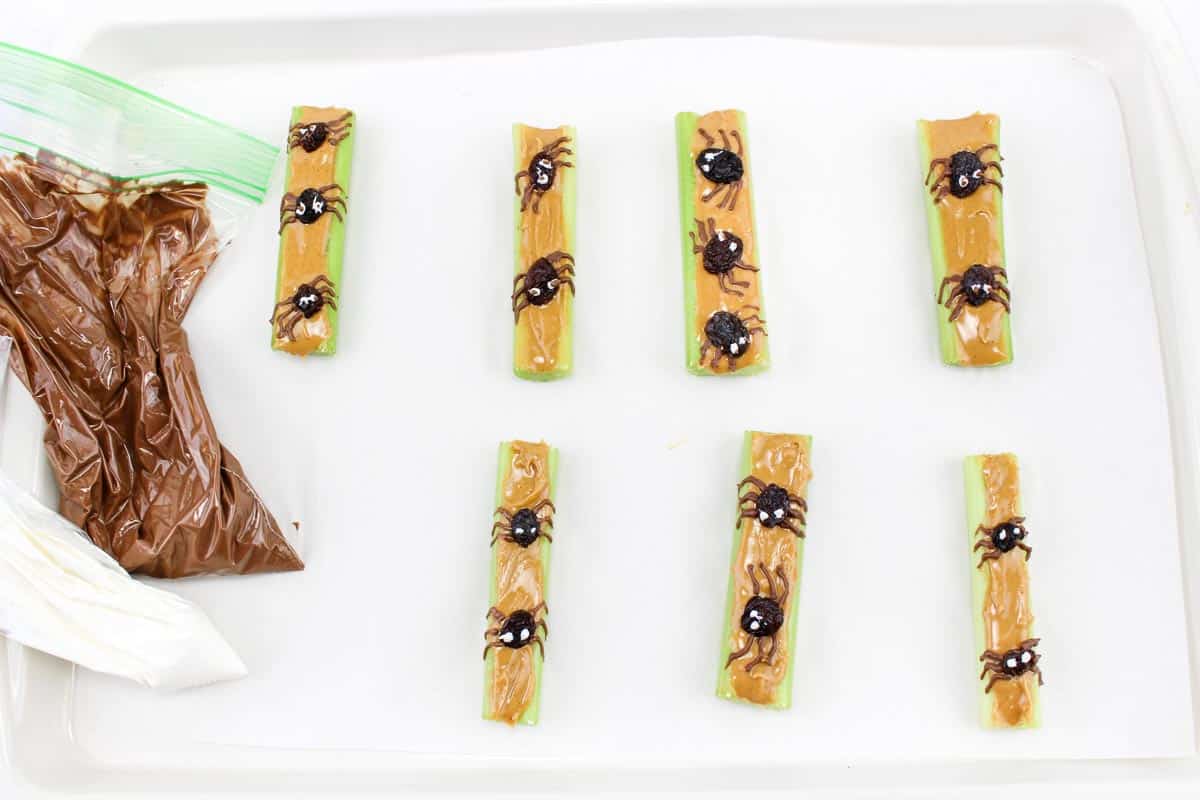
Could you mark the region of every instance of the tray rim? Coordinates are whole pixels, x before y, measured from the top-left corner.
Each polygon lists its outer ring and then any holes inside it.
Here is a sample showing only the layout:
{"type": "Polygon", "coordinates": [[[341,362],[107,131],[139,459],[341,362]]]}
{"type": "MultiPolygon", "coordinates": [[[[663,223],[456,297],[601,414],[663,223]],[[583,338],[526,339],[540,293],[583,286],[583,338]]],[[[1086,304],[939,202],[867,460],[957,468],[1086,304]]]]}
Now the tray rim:
{"type": "MultiPolygon", "coordinates": [[[[1111,31],[1005,40],[997,46],[1049,46],[1078,56],[1108,77],[1120,105],[1131,163],[1156,163],[1159,168],[1133,169],[1134,189],[1162,348],[1180,543],[1194,723],[1200,740],[1200,545],[1194,542],[1200,523],[1200,319],[1190,319],[1176,299],[1187,264],[1200,262],[1200,216],[1167,214],[1164,195],[1184,196],[1195,206],[1200,194],[1200,138],[1185,132],[1200,131],[1200,85],[1162,0],[991,0],[992,11],[1044,9],[1059,14],[1109,13],[1129,22],[1121,40],[1099,41],[1111,31]],[[1130,107],[1140,105],[1166,126],[1157,138],[1132,123],[1130,107]],[[1134,46],[1150,67],[1139,84],[1127,51],[1104,52],[1103,45],[1134,46]],[[1156,158],[1134,159],[1165,140],[1172,146],[1156,158]],[[1182,159],[1187,169],[1170,171],[1173,155],[1182,159]],[[1166,235],[1150,235],[1162,226],[1166,235]]],[[[512,759],[389,755],[396,766],[380,767],[379,754],[368,751],[255,750],[215,747],[198,751],[187,769],[110,770],[89,760],[72,739],[67,716],[65,730],[37,724],[54,707],[62,715],[70,709],[70,692],[41,692],[29,675],[51,667],[72,680],[73,668],[9,642],[0,662],[0,754],[20,787],[41,792],[154,790],[167,782],[206,792],[235,787],[250,794],[293,787],[304,795],[401,788],[442,790],[468,773],[512,766],[512,759]],[[55,754],[50,761],[37,756],[38,749],[55,754]],[[60,749],[64,743],[74,746],[66,759],[60,749]]],[[[1044,783],[1063,789],[1118,787],[1165,793],[1200,787],[1200,754],[1171,759],[1047,760],[990,760],[934,762],[864,762],[849,770],[846,764],[768,765],[756,776],[729,776],[723,767],[698,763],[651,770],[639,766],[620,771],[562,761],[520,765],[538,772],[541,789],[608,791],[616,788],[729,790],[807,788],[819,791],[857,790],[871,793],[953,797],[965,787],[987,794],[1013,784],[1044,783]]],[[[748,7],[731,0],[667,0],[603,3],[584,0],[412,0],[402,9],[372,6],[369,0],[333,9],[307,0],[269,4],[315,21],[322,19],[492,17],[537,13],[622,15],[685,9],[703,13],[771,11],[824,12],[833,18],[874,10],[909,14],[979,12],[975,0],[761,0],[748,7]]],[[[75,59],[106,38],[149,25],[232,24],[243,18],[262,19],[263,9],[224,4],[225,17],[174,8],[136,0],[102,23],[83,14],[61,27],[52,54],[75,59]]],[[[824,34],[802,37],[839,43],[868,42],[833,22],[824,34]]],[[[32,478],[43,483],[49,476],[35,463],[32,478]]],[[[473,789],[489,789],[482,777],[473,789]]]]}

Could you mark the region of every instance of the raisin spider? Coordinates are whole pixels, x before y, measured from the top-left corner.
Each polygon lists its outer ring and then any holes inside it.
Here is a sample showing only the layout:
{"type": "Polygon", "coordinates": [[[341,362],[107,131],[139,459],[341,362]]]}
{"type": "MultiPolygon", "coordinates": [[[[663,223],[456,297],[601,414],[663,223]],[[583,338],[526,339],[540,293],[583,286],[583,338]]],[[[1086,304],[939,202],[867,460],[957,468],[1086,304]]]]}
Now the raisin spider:
{"type": "Polygon", "coordinates": [[[1031,555],[1033,549],[1022,541],[1028,534],[1028,529],[1023,525],[1025,517],[1014,517],[990,528],[980,524],[975,531],[980,538],[976,542],[973,550],[984,550],[977,568],[981,568],[985,560],[995,560],[1017,548],[1024,550],[1026,561],[1031,555]]]}
{"type": "Polygon", "coordinates": [[[801,526],[805,526],[807,506],[805,499],[789,493],[786,488],[774,483],[769,484],[750,474],[738,484],[739,493],[748,484],[752,487],[744,494],[739,497],[739,526],[742,519],[754,519],[767,528],[781,527],[790,531],[800,538],[805,538],[805,532],[792,521],[797,519],[801,526]]]}
{"type": "Polygon", "coordinates": [[[715,147],[715,139],[702,128],[698,128],[697,132],[704,138],[706,146],[696,157],[695,163],[702,175],[710,181],[718,185],[718,188],[705,190],[701,196],[702,201],[709,202],[724,191],[725,195],[716,207],[733,211],[743,184],[744,169],[743,158],[743,144],[739,133],[736,129],[730,130],[728,136],[724,129],[717,129],[722,141],[722,148],[715,147]],[[730,149],[729,135],[731,134],[738,148],[736,153],[730,149]]]}
{"type": "Polygon", "coordinates": [[[548,255],[537,259],[526,272],[520,273],[514,278],[513,284],[512,305],[515,323],[519,321],[520,311],[529,306],[544,306],[551,302],[563,285],[569,286],[572,294],[576,293],[572,278],[575,274],[573,256],[563,251],[556,251],[548,255]],[[561,266],[555,267],[556,262],[566,262],[561,266]]]}
{"type": "Polygon", "coordinates": [[[979,659],[984,665],[980,675],[980,681],[990,672],[992,676],[985,688],[985,694],[990,692],[995,683],[1002,680],[1016,680],[1029,671],[1037,674],[1039,687],[1045,684],[1039,665],[1040,657],[1033,649],[1041,640],[1033,637],[1022,642],[1015,648],[1001,653],[986,649],[979,659]]]}
{"type": "Polygon", "coordinates": [[[543,148],[533,156],[527,169],[516,173],[514,180],[516,193],[521,199],[520,212],[524,212],[532,199],[532,212],[538,213],[540,197],[553,186],[558,168],[574,167],[573,163],[558,160],[558,156],[574,154],[572,150],[562,146],[571,141],[569,137],[563,136],[543,148]],[[521,185],[521,178],[526,178],[528,183],[522,192],[521,185]]]}
{"type": "Polygon", "coordinates": [[[307,123],[299,122],[291,126],[289,130],[288,145],[289,150],[299,147],[308,153],[312,153],[327,141],[334,146],[347,137],[353,125],[353,121],[348,121],[353,113],[348,111],[334,120],[309,122],[307,123]]]}
{"type": "Polygon", "coordinates": [[[747,316],[740,315],[747,311],[759,311],[760,307],[753,305],[746,305],[736,314],[722,310],[714,312],[707,321],[704,329],[705,339],[700,348],[700,364],[703,365],[709,349],[717,351],[708,366],[715,371],[721,359],[725,357],[730,372],[736,369],[736,360],[748,350],[752,343],[753,334],[760,333],[766,337],[765,322],[757,313],[747,316]],[[752,328],[746,325],[756,321],[761,324],[752,328]]]}
{"type": "Polygon", "coordinates": [[[943,296],[948,285],[955,287],[945,299],[944,306],[951,310],[948,321],[952,322],[961,315],[966,305],[977,307],[991,301],[998,302],[1005,308],[1006,312],[1011,313],[1011,293],[1006,283],[1007,279],[1006,270],[1002,267],[973,264],[962,273],[945,276],[940,286],[937,299],[939,304],[943,304],[943,296]]]}
{"type": "Polygon", "coordinates": [[[308,319],[319,313],[325,305],[337,310],[335,284],[323,273],[310,282],[299,284],[292,296],[276,304],[273,314],[270,320],[275,326],[277,339],[291,341],[295,339],[295,328],[301,319],[308,319]]]}
{"type": "Polygon", "coordinates": [[[999,175],[1003,178],[1003,171],[998,161],[982,161],[982,154],[989,150],[998,150],[998,145],[989,143],[974,151],[963,150],[955,152],[948,158],[932,159],[925,182],[934,196],[933,202],[937,203],[948,193],[960,199],[970,196],[983,184],[993,185],[1002,193],[1002,183],[986,176],[987,168],[995,168],[999,175]],[[929,183],[937,167],[942,167],[942,172],[932,184],[929,183]]]}
{"type": "Polygon", "coordinates": [[[345,198],[339,196],[327,197],[325,193],[334,190],[341,192],[342,188],[336,183],[314,188],[306,188],[298,196],[288,192],[282,197],[280,209],[281,215],[279,231],[280,235],[286,225],[297,221],[305,225],[313,224],[326,212],[334,213],[338,220],[344,221],[341,211],[346,209],[345,198]]]}
{"type": "Polygon", "coordinates": [[[740,627],[748,636],[745,645],[738,650],[730,653],[725,668],[743,656],[757,643],[758,653],[744,668],[748,673],[761,662],[771,666],[777,644],[776,635],[784,621],[784,610],[789,592],[789,585],[782,566],[776,566],[775,574],[781,582],[781,593],[776,597],[775,585],[771,574],[763,564],[759,562],[758,567],[766,579],[769,595],[760,595],[760,586],[754,574],[754,565],[746,564],[746,570],[751,582],[753,595],[746,604],[740,619],[740,627]],[[764,655],[763,638],[770,638],[770,649],[764,655]]]}
{"type": "Polygon", "coordinates": [[[701,241],[697,242],[697,233],[690,231],[694,254],[703,253],[702,263],[705,271],[716,276],[723,291],[741,297],[745,294],[727,284],[731,284],[736,287],[750,287],[750,283],[733,279],[733,270],[738,268],[757,273],[759,268],[743,262],[744,246],[742,239],[730,231],[717,229],[714,219],[710,217],[706,222],[696,219],[701,241]]]}
{"type": "Polygon", "coordinates": [[[497,624],[485,630],[484,637],[487,641],[482,655],[485,660],[489,651],[494,648],[520,649],[532,643],[536,644],[544,661],[544,650],[543,639],[537,635],[537,628],[541,628],[544,636],[548,639],[548,626],[540,614],[548,612],[548,606],[543,602],[528,610],[517,610],[506,616],[495,605],[488,610],[487,617],[497,624]]]}
{"type": "Polygon", "coordinates": [[[499,506],[493,514],[502,516],[503,520],[494,521],[490,546],[494,545],[499,537],[524,549],[534,542],[540,536],[553,543],[552,535],[542,528],[553,528],[553,515],[556,511],[553,502],[546,498],[531,507],[521,508],[515,512],[511,512],[499,506]],[[549,515],[543,518],[542,512],[549,509],[549,515]]]}

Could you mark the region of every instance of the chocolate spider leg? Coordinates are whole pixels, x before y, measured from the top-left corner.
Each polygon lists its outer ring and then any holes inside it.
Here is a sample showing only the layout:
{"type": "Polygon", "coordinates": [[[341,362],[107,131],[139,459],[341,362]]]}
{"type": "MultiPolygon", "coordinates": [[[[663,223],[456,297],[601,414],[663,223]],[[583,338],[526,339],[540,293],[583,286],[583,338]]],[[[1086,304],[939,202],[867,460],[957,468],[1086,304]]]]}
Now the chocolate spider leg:
{"type": "Polygon", "coordinates": [[[548,639],[548,625],[544,619],[540,619],[542,620],[538,620],[535,626],[535,632],[537,627],[541,627],[544,635],[548,639]]]}
{"type": "Polygon", "coordinates": [[[1036,674],[1038,677],[1038,685],[1043,687],[1044,683],[1043,676],[1039,666],[1035,663],[1029,667],[1029,670],[1036,674]]]}
{"type": "Polygon", "coordinates": [[[1025,559],[1027,562],[1030,558],[1032,553],[1032,547],[1023,543],[1024,542],[1018,542],[1016,546],[1025,552],[1025,559]]]}
{"type": "Polygon", "coordinates": [[[704,247],[697,244],[696,232],[692,231],[689,231],[689,235],[692,241],[693,250],[693,254],[703,253],[704,247]]]}
{"type": "Polygon", "coordinates": [[[977,565],[977,570],[983,567],[985,561],[990,560],[998,560],[1003,554],[997,550],[989,550],[985,551],[977,565]]]}
{"type": "MultiPolygon", "coordinates": [[[[947,185],[941,185],[939,186],[935,184],[936,190],[935,196],[933,198],[932,202],[936,204],[949,193],[949,189],[947,185]]],[[[934,193],[932,189],[930,193],[934,193]]]]}
{"type": "Polygon", "coordinates": [[[983,153],[990,149],[999,150],[998,145],[994,143],[988,143],[973,152],[978,157],[982,156],[983,153]]]}
{"type": "Polygon", "coordinates": [[[505,519],[511,522],[513,514],[502,506],[496,508],[492,515],[498,514],[502,515],[505,519]]]}
{"type": "Polygon", "coordinates": [[[522,298],[521,302],[513,306],[514,316],[514,323],[519,322],[519,315],[521,310],[531,305],[527,298],[522,298]]]}
{"type": "Polygon", "coordinates": [[[1016,516],[1018,517],[1013,517],[1010,521],[1016,524],[1023,524],[1026,518],[1022,516],[1016,516]]]}
{"type": "Polygon", "coordinates": [[[539,213],[539,209],[541,196],[541,192],[534,192],[532,196],[532,210],[535,214],[539,213]]]}
{"type": "Polygon", "coordinates": [[[705,129],[701,128],[697,128],[697,131],[702,137],[705,141],[706,148],[711,148],[716,141],[709,135],[705,129]]]}
{"type": "Polygon", "coordinates": [[[761,307],[759,305],[751,304],[745,304],[738,310],[741,311],[752,310],[757,311],[761,311],[761,307]]]}
{"type": "Polygon", "coordinates": [[[487,654],[490,649],[495,648],[499,649],[502,646],[498,643],[489,641],[485,646],[482,657],[486,661],[487,654]]]}
{"type": "Polygon", "coordinates": [[[757,645],[757,652],[754,658],[746,664],[744,668],[746,672],[750,672],[755,666],[763,661],[763,655],[762,638],[760,637],[752,639],[757,645]]]}
{"type": "Polygon", "coordinates": [[[699,363],[703,366],[709,347],[707,343],[702,343],[699,352],[699,363]]]}
{"type": "Polygon", "coordinates": [[[755,658],[744,668],[748,673],[756,666],[761,663],[771,666],[776,647],[777,641],[776,636],[770,636],[770,647],[764,657],[762,643],[762,638],[758,638],[758,653],[755,658]]]}
{"type": "Polygon", "coordinates": [[[749,271],[756,272],[760,271],[758,267],[740,262],[736,262],[735,267],[743,269],[749,271]]]}
{"type": "Polygon", "coordinates": [[[937,302],[939,305],[943,303],[943,296],[947,285],[952,285],[957,282],[961,284],[961,276],[956,274],[944,277],[939,289],[937,297],[937,302]]]}
{"type": "Polygon", "coordinates": [[[768,590],[768,597],[773,599],[776,597],[775,584],[771,572],[769,572],[764,564],[760,562],[758,566],[760,570],[763,574],[767,582],[768,590]]]}
{"type": "Polygon", "coordinates": [[[1011,302],[998,292],[992,295],[991,299],[1001,304],[1005,308],[1006,312],[1011,313],[1011,302]]]}
{"type": "Polygon", "coordinates": [[[344,218],[338,208],[332,204],[327,205],[327,211],[333,214],[340,221],[344,222],[344,218]]]}
{"type": "Polygon", "coordinates": [[[333,299],[327,298],[322,298],[325,305],[335,310],[338,308],[336,303],[333,299]]]}
{"type": "Polygon", "coordinates": [[[951,309],[948,321],[953,322],[962,314],[966,304],[966,297],[964,293],[957,300],[951,309]]]}
{"type": "Polygon", "coordinates": [[[721,138],[722,142],[723,149],[730,151],[730,142],[726,132],[724,129],[718,129],[718,132],[721,138]]]}
{"type": "Polygon", "coordinates": [[[485,614],[485,618],[488,617],[494,619],[498,622],[502,623],[506,620],[506,616],[495,606],[491,606],[485,614]]]}
{"type": "Polygon", "coordinates": [[[761,491],[765,490],[768,486],[762,480],[752,475],[745,477],[739,484],[737,488],[740,490],[745,484],[749,483],[753,485],[761,491]]]}
{"type": "Polygon", "coordinates": [[[780,596],[776,601],[781,608],[785,607],[790,590],[789,583],[782,565],[777,565],[775,572],[781,581],[782,591],[780,596]]]}
{"type": "MultiPolygon", "coordinates": [[[[949,167],[949,158],[939,158],[931,160],[929,170],[924,181],[924,184],[929,185],[930,181],[933,176],[934,171],[937,166],[949,167]]],[[[939,181],[942,179],[939,175],[939,181]]]]}
{"type": "Polygon", "coordinates": [[[753,595],[758,596],[760,592],[760,587],[754,573],[754,564],[747,564],[745,568],[751,582],[753,595]]]}
{"type": "Polygon", "coordinates": [[[529,610],[530,613],[535,616],[537,615],[539,611],[544,611],[545,613],[549,613],[548,604],[544,601],[539,602],[539,603],[529,610]]]}
{"type": "Polygon", "coordinates": [[[333,283],[325,274],[321,274],[310,280],[310,285],[314,288],[320,288],[320,284],[326,284],[331,288],[335,287],[333,283]]]}
{"type": "Polygon", "coordinates": [[[740,134],[735,128],[729,132],[734,139],[737,145],[737,149],[736,153],[739,157],[743,155],[743,146],[740,134]]]}
{"type": "Polygon", "coordinates": [[[741,511],[738,519],[749,519],[756,520],[758,515],[757,516],[757,511],[753,508],[746,508],[741,511]]]}
{"type": "Polygon", "coordinates": [[[985,688],[985,694],[989,693],[996,682],[1009,679],[1006,675],[1000,674],[994,674],[988,683],[985,688]]]}
{"type": "Polygon", "coordinates": [[[984,177],[981,182],[983,184],[987,184],[992,185],[996,187],[998,191],[1003,192],[1003,188],[1001,183],[997,181],[990,178],[984,177]]]}
{"type": "Polygon", "coordinates": [[[546,153],[570,141],[570,137],[566,136],[561,136],[542,149],[541,153],[546,153]]]}
{"type": "Polygon", "coordinates": [[[761,318],[757,313],[748,317],[742,317],[740,318],[743,323],[747,323],[756,321],[762,324],[766,324],[766,321],[761,318]]]}
{"type": "Polygon", "coordinates": [[[727,206],[729,211],[733,211],[740,196],[743,185],[743,181],[740,180],[733,184],[734,188],[727,206]]]}
{"type": "Polygon", "coordinates": [[[1002,178],[1004,174],[1001,165],[996,161],[987,161],[982,163],[985,169],[990,167],[995,168],[1002,178]]]}
{"type": "Polygon", "coordinates": [[[744,646],[738,650],[730,653],[725,666],[727,668],[735,661],[746,655],[752,647],[755,640],[754,637],[747,636],[747,640],[744,646]]]}
{"type": "Polygon", "coordinates": [[[545,530],[540,531],[540,535],[548,541],[553,543],[553,538],[551,534],[545,530]]]}
{"type": "Polygon", "coordinates": [[[282,216],[279,228],[276,234],[281,234],[285,226],[296,221],[295,213],[289,210],[282,216]]]}
{"type": "Polygon", "coordinates": [[[749,328],[747,332],[751,334],[760,333],[766,337],[768,334],[765,328],[760,326],[757,326],[753,328],[749,328]]]}
{"type": "Polygon", "coordinates": [[[553,165],[557,168],[566,168],[576,166],[571,162],[564,162],[566,161],[561,162],[555,161],[553,165]]]}
{"type": "Polygon", "coordinates": [[[517,196],[521,196],[522,192],[520,185],[521,178],[524,177],[529,178],[530,176],[528,170],[523,170],[516,173],[514,177],[514,183],[515,193],[517,196]]]}
{"type": "Polygon", "coordinates": [[[989,546],[991,544],[989,540],[981,538],[977,541],[975,545],[972,549],[974,550],[978,550],[981,548],[989,546]]]}
{"type": "Polygon", "coordinates": [[[778,523],[778,527],[783,528],[791,532],[799,538],[805,538],[805,533],[799,529],[789,520],[786,519],[778,523]]]}
{"type": "Polygon", "coordinates": [[[1023,649],[1027,649],[1035,647],[1040,643],[1040,638],[1031,638],[1020,642],[1019,647],[1023,649]]]}
{"type": "Polygon", "coordinates": [[[528,208],[531,200],[535,195],[533,182],[530,180],[525,189],[521,195],[521,202],[520,211],[523,212],[528,208]]]}
{"type": "MultiPolygon", "coordinates": [[[[725,273],[718,273],[718,282],[722,291],[740,297],[744,297],[744,293],[734,288],[732,288],[727,284],[726,275],[725,273]]],[[[748,286],[750,284],[743,284],[748,286]]]]}
{"type": "Polygon", "coordinates": [[[545,660],[545,654],[544,647],[542,639],[535,634],[531,639],[531,643],[537,645],[540,655],[543,661],[545,660]]]}
{"type": "Polygon", "coordinates": [[[537,512],[544,508],[549,508],[553,514],[558,512],[552,501],[548,498],[544,498],[531,508],[532,511],[537,512]]]}
{"type": "Polygon", "coordinates": [[[305,317],[298,311],[297,311],[288,326],[287,331],[287,339],[293,341],[295,340],[295,326],[305,317]]]}
{"type": "Polygon", "coordinates": [[[576,289],[572,279],[570,278],[565,278],[560,281],[561,285],[568,286],[571,290],[572,295],[576,295],[576,289]]]}
{"type": "Polygon", "coordinates": [[[487,639],[491,636],[499,633],[500,628],[496,627],[491,627],[486,630],[483,635],[483,638],[487,639]]]}
{"type": "Polygon", "coordinates": [[[793,494],[789,492],[787,496],[789,501],[799,506],[804,510],[808,510],[806,499],[793,494]]]}

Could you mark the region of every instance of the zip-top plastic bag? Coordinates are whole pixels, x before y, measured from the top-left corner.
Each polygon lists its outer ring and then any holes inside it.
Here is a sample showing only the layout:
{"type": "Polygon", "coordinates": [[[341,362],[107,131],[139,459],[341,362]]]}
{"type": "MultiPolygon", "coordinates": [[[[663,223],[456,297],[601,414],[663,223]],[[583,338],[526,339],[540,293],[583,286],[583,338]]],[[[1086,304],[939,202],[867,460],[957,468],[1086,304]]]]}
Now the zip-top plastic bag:
{"type": "Polygon", "coordinates": [[[237,460],[221,445],[203,400],[181,322],[200,283],[244,213],[263,200],[279,149],[89,69],[13,46],[0,44],[0,334],[14,338],[13,370],[32,393],[48,423],[44,444],[60,490],[60,512],[129,571],[161,576],[302,569],[303,564],[249,482],[237,460]]]}

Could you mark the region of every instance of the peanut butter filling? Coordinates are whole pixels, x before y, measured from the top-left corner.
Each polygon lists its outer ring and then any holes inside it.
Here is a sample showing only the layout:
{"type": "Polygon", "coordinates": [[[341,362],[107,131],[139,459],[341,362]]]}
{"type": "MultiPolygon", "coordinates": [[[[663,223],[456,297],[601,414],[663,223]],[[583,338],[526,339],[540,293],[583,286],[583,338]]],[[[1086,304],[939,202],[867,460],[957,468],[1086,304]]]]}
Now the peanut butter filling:
{"type": "MultiPolygon", "coordinates": [[[[344,224],[332,213],[327,212],[311,224],[291,223],[282,228],[277,302],[288,300],[302,283],[311,284],[320,274],[329,277],[329,251],[332,226],[344,224]]],[[[296,195],[308,188],[317,188],[336,183],[338,147],[328,142],[310,153],[297,146],[288,151],[288,172],[284,191],[296,195]]],[[[299,320],[294,328],[294,339],[279,338],[277,331],[272,333],[272,345],[276,349],[300,355],[310,354],[333,337],[337,311],[327,305],[312,317],[299,320]]],[[[346,109],[311,107],[302,107],[295,124],[336,121],[347,113],[346,109]]],[[[332,193],[346,198],[347,186],[332,193]]]]}
{"type": "MultiPolygon", "coordinates": [[[[1029,603],[1029,577],[1025,555],[1019,550],[1014,550],[997,559],[985,561],[983,568],[987,570],[987,580],[982,609],[986,649],[1000,653],[1018,647],[1023,641],[1032,637],[1033,616],[1029,603]]],[[[1018,466],[1015,457],[1009,454],[983,456],[981,462],[986,506],[983,524],[987,527],[995,526],[1020,515],[1018,466]]],[[[1038,675],[1027,673],[1015,679],[997,682],[990,693],[993,698],[993,720],[998,726],[1014,726],[1032,723],[1034,710],[1032,688],[1036,683],[1038,675]]]]}
{"type": "MultiPolygon", "coordinates": [[[[743,173],[742,184],[733,209],[719,207],[719,198],[705,199],[705,194],[718,187],[697,173],[692,200],[695,217],[703,222],[712,218],[718,231],[729,231],[741,238],[743,245],[742,262],[758,267],[757,239],[754,222],[752,180],[747,137],[738,110],[712,111],[698,118],[690,146],[690,160],[695,171],[695,158],[710,145],[700,132],[701,128],[721,144],[718,131],[724,130],[730,137],[735,130],[744,148],[742,153],[743,173]]],[[[760,278],[761,272],[736,270],[736,279],[751,285],[736,288],[744,294],[740,297],[722,290],[717,276],[704,271],[703,254],[698,253],[694,255],[695,267],[694,274],[696,303],[692,334],[700,346],[705,342],[705,326],[714,311],[727,311],[736,315],[747,306],[758,306],[757,313],[764,317],[760,278]]],[[[761,345],[763,334],[754,334],[748,353],[738,358],[732,366],[724,359],[714,372],[736,371],[761,362],[765,356],[761,345]]],[[[734,143],[731,150],[738,153],[738,147],[734,143]]]]}
{"type": "MultiPolygon", "coordinates": [[[[1005,267],[1001,212],[1002,192],[994,186],[984,184],[966,198],[945,195],[936,203],[946,264],[946,274],[936,276],[938,285],[946,275],[960,274],[974,264],[1005,267]]],[[[958,362],[968,365],[982,366],[1005,362],[1010,356],[1004,334],[1005,309],[999,302],[988,302],[978,306],[964,305],[961,315],[953,322],[958,362]]],[[[999,118],[989,114],[975,114],[962,119],[924,122],[931,158],[949,157],[958,150],[976,151],[985,145],[999,143],[999,118]]],[[[948,320],[950,312],[947,308],[938,311],[948,320]]]]}
{"type": "MultiPolygon", "coordinates": [[[[733,598],[728,648],[731,653],[743,646],[748,635],[739,626],[745,604],[755,595],[747,570],[747,566],[763,564],[770,573],[782,566],[790,588],[784,613],[786,622],[778,633],[772,663],[758,664],[748,673],[737,660],[727,667],[732,690],[737,697],[756,704],[772,704],[787,675],[791,655],[788,633],[799,593],[798,542],[795,534],[781,527],[767,528],[751,518],[741,523],[741,544],[732,566],[733,582],[733,598]]],[[[751,475],[768,484],[777,484],[803,499],[811,476],[810,451],[806,440],[793,435],[753,432],[751,442],[751,475]]]]}
{"type": "MultiPolygon", "coordinates": [[[[506,616],[520,610],[530,610],[544,601],[543,555],[548,545],[543,539],[525,548],[501,538],[494,545],[495,580],[493,604],[506,616]]],[[[488,717],[511,724],[517,723],[535,698],[537,677],[535,647],[527,646],[519,649],[497,648],[487,657],[494,658],[488,701],[488,717]]],[[[550,498],[550,448],[547,444],[513,441],[510,445],[510,455],[501,480],[501,504],[508,509],[531,507],[541,500],[550,498]]]]}
{"type": "MultiPolygon", "coordinates": [[[[522,309],[516,323],[514,350],[514,365],[517,370],[538,373],[549,373],[561,368],[569,368],[570,352],[563,347],[569,336],[574,297],[573,289],[563,285],[548,304],[540,306],[530,305],[522,309]]],[[[553,186],[539,196],[538,210],[535,214],[531,207],[520,213],[517,230],[517,273],[528,271],[535,261],[556,252],[563,252],[574,256],[574,233],[571,229],[564,189],[575,167],[558,167],[553,186]]],[[[516,151],[517,170],[525,170],[533,159],[543,148],[564,137],[572,137],[564,146],[574,149],[574,134],[569,126],[542,129],[521,125],[519,144],[516,151]]]]}

